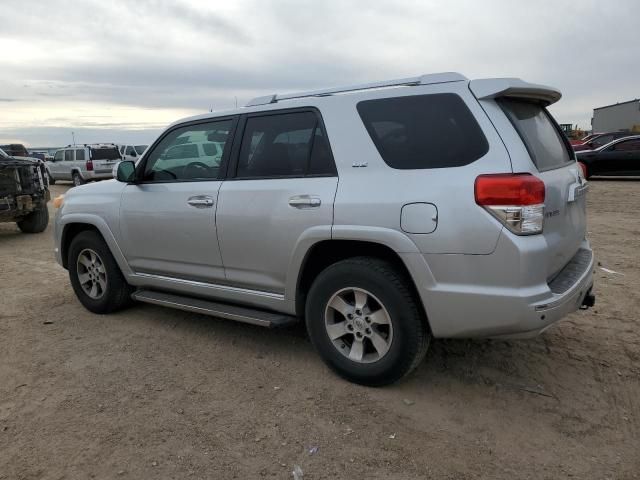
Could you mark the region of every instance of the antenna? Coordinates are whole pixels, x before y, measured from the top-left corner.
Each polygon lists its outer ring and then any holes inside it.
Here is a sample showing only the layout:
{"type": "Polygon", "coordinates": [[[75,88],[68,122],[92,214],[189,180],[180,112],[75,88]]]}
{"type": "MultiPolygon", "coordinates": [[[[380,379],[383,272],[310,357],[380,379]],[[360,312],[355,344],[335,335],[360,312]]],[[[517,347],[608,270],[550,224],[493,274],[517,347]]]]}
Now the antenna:
{"type": "Polygon", "coordinates": [[[76,145],[74,133],[72,130],[71,135],[72,133],[73,146],[75,146],[76,145]]]}
{"type": "Polygon", "coordinates": [[[238,103],[237,96],[234,96],[235,102],[235,107],[237,110],[238,106],[238,103]]]}

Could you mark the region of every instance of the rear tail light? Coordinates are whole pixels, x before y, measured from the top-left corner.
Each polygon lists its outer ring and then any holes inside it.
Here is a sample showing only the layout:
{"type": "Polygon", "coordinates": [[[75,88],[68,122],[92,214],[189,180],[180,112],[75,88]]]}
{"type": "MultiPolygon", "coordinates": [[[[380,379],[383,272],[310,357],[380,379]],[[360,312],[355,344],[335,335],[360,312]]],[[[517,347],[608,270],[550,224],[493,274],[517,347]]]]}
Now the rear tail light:
{"type": "Polygon", "coordinates": [[[93,164],[92,160],[87,160],[86,163],[86,170],[89,171],[93,171],[93,164]]]}
{"type": "Polygon", "coordinates": [[[582,172],[583,178],[586,179],[588,175],[586,174],[588,173],[587,166],[582,162],[578,162],[582,172]]]}
{"type": "Polygon", "coordinates": [[[475,197],[476,203],[484,208],[495,217],[512,232],[519,235],[528,235],[542,233],[544,214],[545,185],[539,178],[527,173],[519,174],[501,174],[481,175],[476,178],[475,185],[475,197]]]}

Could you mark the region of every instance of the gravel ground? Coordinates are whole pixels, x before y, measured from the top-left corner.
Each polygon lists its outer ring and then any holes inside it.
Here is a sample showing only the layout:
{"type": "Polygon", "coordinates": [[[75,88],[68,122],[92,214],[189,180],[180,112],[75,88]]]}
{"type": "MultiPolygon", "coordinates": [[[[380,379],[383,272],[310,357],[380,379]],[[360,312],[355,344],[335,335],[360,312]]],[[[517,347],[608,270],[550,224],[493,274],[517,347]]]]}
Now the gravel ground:
{"type": "MultiPolygon", "coordinates": [[[[525,341],[436,341],[416,373],[394,386],[374,390],[344,382],[328,371],[314,352],[301,326],[275,331],[142,304],[114,315],[98,316],[85,311],[74,297],[66,272],[53,261],[51,227],[43,234],[23,235],[11,223],[0,226],[0,479],[125,478],[136,479],[159,478],[292,478],[293,465],[300,465],[305,479],[526,478],[626,479],[640,477],[640,339],[637,316],[640,305],[640,181],[592,181],[589,196],[589,231],[599,262],[596,277],[597,306],[588,312],[576,312],[538,338],[525,341]],[[619,273],[606,273],[601,266],[619,273]]],[[[70,186],[55,185],[54,196],[70,186]]]]}

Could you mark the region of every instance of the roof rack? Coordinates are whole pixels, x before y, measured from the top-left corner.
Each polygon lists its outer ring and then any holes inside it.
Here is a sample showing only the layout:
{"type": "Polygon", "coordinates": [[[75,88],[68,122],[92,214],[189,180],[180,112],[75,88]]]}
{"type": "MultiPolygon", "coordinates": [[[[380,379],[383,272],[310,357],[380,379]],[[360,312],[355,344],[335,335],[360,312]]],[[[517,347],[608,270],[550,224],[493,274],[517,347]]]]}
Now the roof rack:
{"type": "Polygon", "coordinates": [[[402,86],[412,86],[451,82],[464,81],[468,80],[465,76],[454,72],[444,72],[446,73],[428,74],[415,77],[377,82],[365,84],[304,92],[288,94],[276,94],[258,97],[254,98],[244,106],[248,107],[276,103],[280,101],[308,97],[315,97],[330,96],[338,93],[342,93],[372,89],[402,86]]]}

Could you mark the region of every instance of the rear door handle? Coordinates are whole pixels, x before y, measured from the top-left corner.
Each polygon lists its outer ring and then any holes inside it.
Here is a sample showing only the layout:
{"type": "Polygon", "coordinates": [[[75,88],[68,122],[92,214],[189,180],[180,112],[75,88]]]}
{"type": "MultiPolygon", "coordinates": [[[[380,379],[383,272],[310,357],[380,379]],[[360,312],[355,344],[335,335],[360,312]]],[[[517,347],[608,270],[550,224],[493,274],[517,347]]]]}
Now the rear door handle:
{"type": "Polygon", "coordinates": [[[315,197],[308,195],[299,195],[297,196],[290,197],[289,201],[289,205],[295,208],[301,209],[312,208],[318,208],[321,204],[321,198],[315,197]]]}
{"type": "Polygon", "coordinates": [[[198,196],[193,196],[188,199],[187,203],[191,206],[198,208],[209,208],[214,205],[214,201],[212,197],[205,195],[196,195],[198,196]]]}

